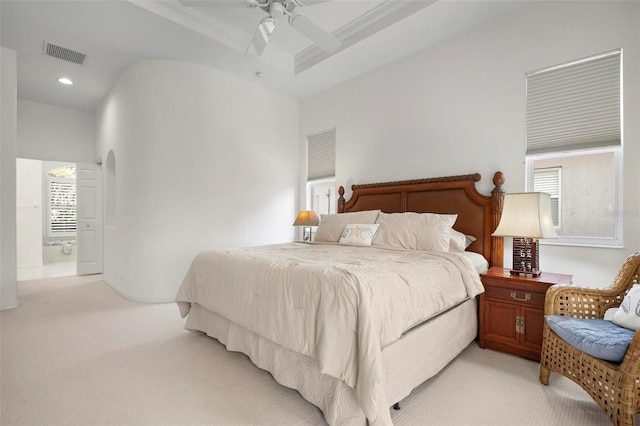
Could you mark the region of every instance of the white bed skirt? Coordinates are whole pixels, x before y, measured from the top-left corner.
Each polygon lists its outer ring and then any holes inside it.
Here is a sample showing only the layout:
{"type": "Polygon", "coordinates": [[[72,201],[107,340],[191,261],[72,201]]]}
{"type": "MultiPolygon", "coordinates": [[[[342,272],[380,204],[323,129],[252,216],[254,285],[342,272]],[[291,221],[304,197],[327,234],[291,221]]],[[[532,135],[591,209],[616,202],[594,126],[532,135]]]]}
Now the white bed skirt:
{"type": "MultiPolygon", "coordinates": [[[[193,304],[186,321],[185,329],[203,332],[224,344],[228,350],[241,352],[247,355],[255,365],[271,373],[278,383],[297,390],[304,398],[321,409],[327,422],[331,425],[367,425],[367,420],[356,399],[354,390],[338,379],[321,373],[318,362],[311,357],[289,350],[246,329],[237,325],[197,304],[193,304]]],[[[374,425],[392,424],[389,407],[404,398],[417,386],[440,371],[476,338],[477,332],[477,300],[473,298],[408,331],[399,340],[384,348],[382,362],[388,406],[381,408],[374,425]]]]}

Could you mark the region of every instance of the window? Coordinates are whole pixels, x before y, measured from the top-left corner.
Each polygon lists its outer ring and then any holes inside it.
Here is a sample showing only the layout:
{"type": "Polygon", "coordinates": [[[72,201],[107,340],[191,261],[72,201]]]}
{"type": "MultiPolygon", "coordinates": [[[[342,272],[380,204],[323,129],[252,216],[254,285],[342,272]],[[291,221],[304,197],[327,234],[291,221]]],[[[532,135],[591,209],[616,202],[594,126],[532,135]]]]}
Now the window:
{"type": "Polygon", "coordinates": [[[315,211],[318,215],[336,213],[336,208],[337,194],[335,186],[335,149],[336,131],[335,128],[307,136],[307,208],[315,211]]]}
{"type": "Polygon", "coordinates": [[[560,239],[542,241],[551,243],[618,247],[622,245],[622,221],[619,213],[621,204],[622,132],[621,120],[622,50],[611,52],[533,72],[526,75],[526,154],[527,190],[545,192],[551,195],[553,220],[560,239]]]}
{"type": "Polygon", "coordinates": [[[335,189],[335,178],[330,178],[330,179],[311,181],[307,184],[308,201],[309,209],[314,211],[319,215],[336,213],[337,193],[335,189]]]}
{"type": "Polygon", "coordinates": [[[63,167],[49,171],[47,179],[48,189],[48,215],[47,232],[48,236],[66,236],[75,235],[76,229],[76,213],[77,209],[76,196],[76,171],[75,167],[63,167]]]}
{"type": "Polygon", "coordinates": [[[560,221],[561,215],[560,209],[561,203],[560,195],[561,181],[561,167],[553,167],[545,168],[538,164],[534,169],[533,192],[543,192],[549,194],[551,199],[551,206],[553,223],[556,228],[562,226],[560,221]]]}

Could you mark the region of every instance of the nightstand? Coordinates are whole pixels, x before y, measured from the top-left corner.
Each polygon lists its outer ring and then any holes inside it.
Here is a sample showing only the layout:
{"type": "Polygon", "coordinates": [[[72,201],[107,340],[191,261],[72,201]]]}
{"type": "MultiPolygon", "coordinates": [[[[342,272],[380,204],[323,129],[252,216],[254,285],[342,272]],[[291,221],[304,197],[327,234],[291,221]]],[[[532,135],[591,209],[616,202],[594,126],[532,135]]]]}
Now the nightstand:
{"type": "Polygon", "coordinates": [[[479,321],[479,346],[506,352],[525,357],[536,361],[540,361],[544,319],[544,304],[546,292],[551,285],[558,284],[571,284],[572,276],[568,275],[543,272],[539,277],[528,277],[516,275],[511,275],[508,269],[492,267],[485,274],[481,274],[481,278],[485,291],[480,296],[479,321]]]}

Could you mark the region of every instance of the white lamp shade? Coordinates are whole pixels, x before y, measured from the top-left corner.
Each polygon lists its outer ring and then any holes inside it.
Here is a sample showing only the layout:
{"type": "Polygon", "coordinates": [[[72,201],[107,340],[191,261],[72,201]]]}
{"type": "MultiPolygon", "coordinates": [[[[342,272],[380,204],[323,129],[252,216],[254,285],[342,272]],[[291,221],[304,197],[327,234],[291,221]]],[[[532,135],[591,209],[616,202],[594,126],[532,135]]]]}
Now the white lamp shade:
{"type": "Polygon", "coordinates": [[[543,238],[557,238],[558,236],[553,225],[551,210],[550,194],[538,192],[532,192],[530,193],[520,193],[506,194],[504,199],[503,210],[499,225],[492,235],[499,236],[523,237],[540,239],[543,238]]]}

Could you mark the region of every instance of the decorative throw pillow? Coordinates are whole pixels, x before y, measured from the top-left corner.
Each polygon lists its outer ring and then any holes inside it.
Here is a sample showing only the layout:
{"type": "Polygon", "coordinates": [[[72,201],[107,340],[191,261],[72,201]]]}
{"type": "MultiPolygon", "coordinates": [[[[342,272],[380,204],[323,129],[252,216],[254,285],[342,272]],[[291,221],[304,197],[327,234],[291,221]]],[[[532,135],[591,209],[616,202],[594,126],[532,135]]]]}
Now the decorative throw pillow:
{"type": "Polygon", "coordinates": [[[449,215],[445,214],[419,213],[409,212],[388,214],[381,211],[376,222],[382,225],[373,245],[377,245],[414,250],[448,252],[450,241],[450,231],[457,218],[457,214],[449,215]]]}
{"type": "Polygon", "coordinates": [[[463,253],[467,247],[467,240],[465,234],[462,233],[452,228],[450,231],[450,235],[449,252],[454,253],[463,253]]]}
{"type": "Polygon", "coordinates": [[[623,300],[620,306],[614,315],[612,321],[613,323],[631,330],[638,330],[640,327],[640,284],[634,284],[623,300]]]}
{"type": "Polygon", "coordinates": [[[370,246],[378,231],[380,224],[347,224],[339,241],[340,244],[363,246],[370,246]]]}
{"type": "Polygon", "coordinates": [[[370,210],[366,211],[336,214],[322,215],[315,236],[314,241],[325,242],[330,242],[337,243],[339,240],[346,225],[355,223],[360,224],[375,224],[380,210],[370,210]]]}

